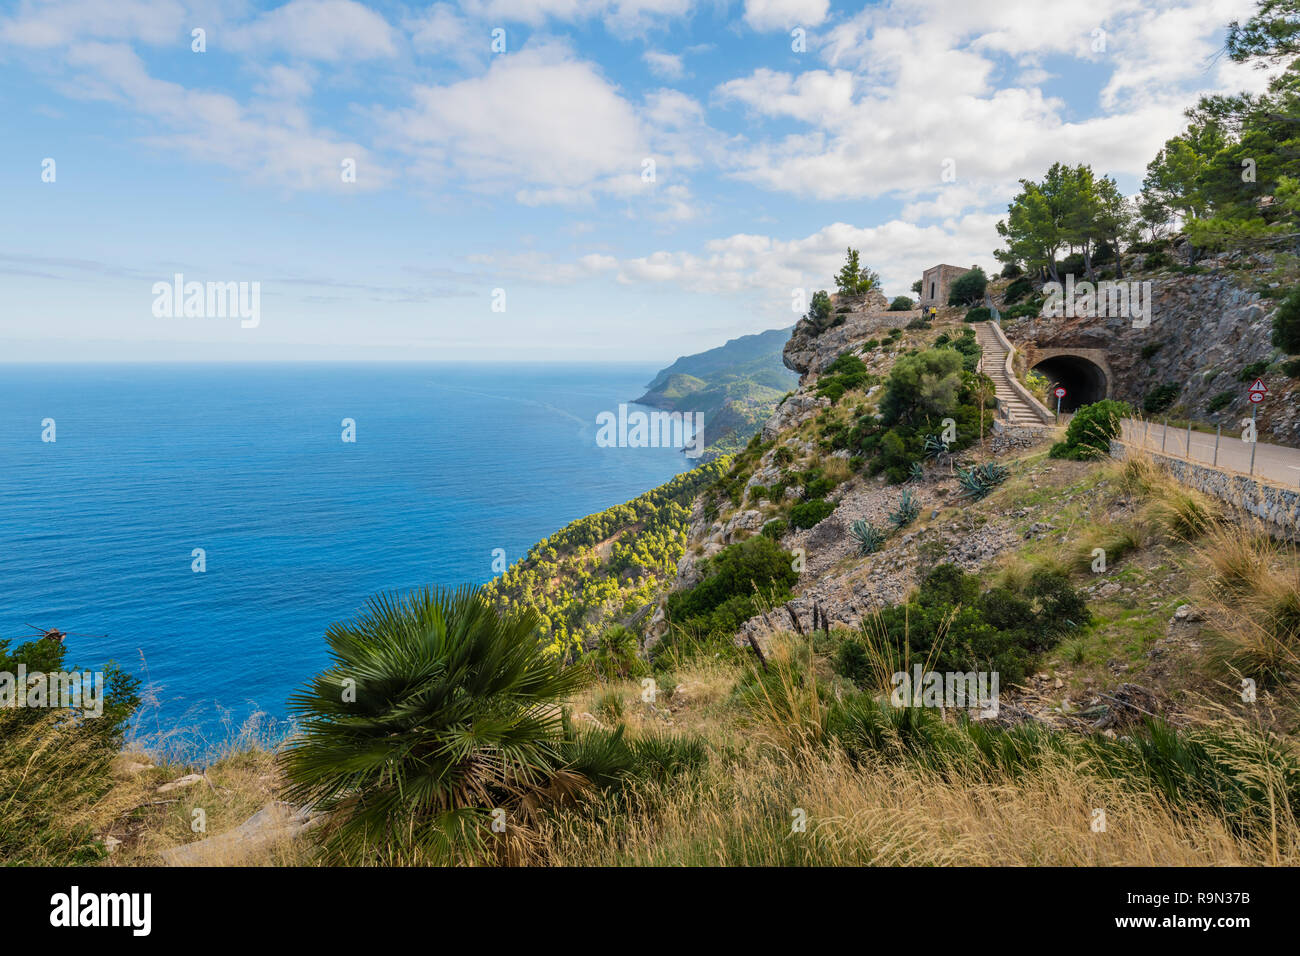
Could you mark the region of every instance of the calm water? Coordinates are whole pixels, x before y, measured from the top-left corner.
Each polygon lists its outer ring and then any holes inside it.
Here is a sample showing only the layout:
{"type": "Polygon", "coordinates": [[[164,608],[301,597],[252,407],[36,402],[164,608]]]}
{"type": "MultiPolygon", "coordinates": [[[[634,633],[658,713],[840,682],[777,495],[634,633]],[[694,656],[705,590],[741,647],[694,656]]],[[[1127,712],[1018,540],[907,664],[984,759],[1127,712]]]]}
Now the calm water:
{"type": "Polygon", "coordinates": [[[193,738],[217,744],[254,712],[284,718],[286,696],[326,664],[323,632],[332,621],[349,617],[376,591],[489,580],[494,547],[514,562],[536,541],[576,518],[632,498],[688,467],[679,450],[598,448],[595,415],[639,394],[657,369],[637,366],[118,365],[114,366],[0,366],[0,637],[27,639],[26,623],[107,637],[69,637],[69,662],[88,669],[113,659],[143,678],[142,653],[160,706],[142,715],[139,732],[194,728],[193,738]],[[341,441],[343,418],[356,419],[356,444],[341,441]],[[57,442],[41,442],[41,422],[55,419],[57,442]],[[194,548],[206,550],[206,573],[191,571],[194,548]]]}

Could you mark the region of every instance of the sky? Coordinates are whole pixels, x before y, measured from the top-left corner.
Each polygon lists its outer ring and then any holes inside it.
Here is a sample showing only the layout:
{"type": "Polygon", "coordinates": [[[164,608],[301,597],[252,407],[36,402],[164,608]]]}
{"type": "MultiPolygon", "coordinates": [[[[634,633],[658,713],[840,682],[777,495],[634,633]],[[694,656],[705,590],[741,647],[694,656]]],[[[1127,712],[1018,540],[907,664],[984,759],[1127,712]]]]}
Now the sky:
{"type": "Polygon", "coordinates": [[[849,245],[881,276],[887,296],[905,295],[924,269],[940,262],[996,268],[997,225],[1021,178],[1041,178],[1052,162],[1088,163],[1134,194],[1149,160],[1184,124],[1183,112],[1201,93],[1263,88],[1264,76],[1221,55],[1226,24],[1250,16],[1252,0],[903,0],[867,5],[811,0],[476,0],[419,4],[322,0],[256,3],[207,0],[1,0],[0,5],[0,362],[263,360],[630,361],[663,364],[738,336],[793,324],[813,290],[829,287],[849,245]],[[207,300],[208,283],[244,283],[248,318],[223,314],[207,300]],[[192,315],[159,290],[199,282],[192,315]]]}

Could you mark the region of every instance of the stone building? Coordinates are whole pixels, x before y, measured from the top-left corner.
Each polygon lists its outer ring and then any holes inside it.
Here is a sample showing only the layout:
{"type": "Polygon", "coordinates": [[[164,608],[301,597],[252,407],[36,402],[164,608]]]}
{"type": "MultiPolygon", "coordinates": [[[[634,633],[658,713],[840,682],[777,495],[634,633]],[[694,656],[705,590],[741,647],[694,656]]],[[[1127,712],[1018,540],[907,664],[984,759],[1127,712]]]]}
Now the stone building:
{"type": "Polygon", "coordinates": [[[940,264],[928,269],[923,273],[921,290],[919,298],[919,307],[926,308],[933,306],[942,307],[947,304],[951,284],[955,279],[971,270],[967,267],[962,267],[946,264],[940,264]]]}

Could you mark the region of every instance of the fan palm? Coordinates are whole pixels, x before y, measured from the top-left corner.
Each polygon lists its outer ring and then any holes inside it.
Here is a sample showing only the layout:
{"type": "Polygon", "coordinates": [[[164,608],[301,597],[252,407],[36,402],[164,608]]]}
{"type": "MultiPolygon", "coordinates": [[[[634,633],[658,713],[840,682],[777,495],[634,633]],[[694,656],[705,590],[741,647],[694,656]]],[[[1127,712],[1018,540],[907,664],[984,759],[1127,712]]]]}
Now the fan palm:
{"type": "Polygon", "coordinates": [[[334,664],[289,699],[302,732],[285,748],[284,771],[290,783],[289,798],[333,813],[329,849],[341,857],[366,858],[379,844],[401,853],[456,855],[459,848],[482,840],[489,813],[547,785],[562,762],[558,748],[563,732],[559,703],[589,679],[585,668],[565,668],[537,636],[538,613],[499,614],[473,587],[451,590],[436,589],[373,597],[355,621],[332,625],[326,635],[334,664]]]}

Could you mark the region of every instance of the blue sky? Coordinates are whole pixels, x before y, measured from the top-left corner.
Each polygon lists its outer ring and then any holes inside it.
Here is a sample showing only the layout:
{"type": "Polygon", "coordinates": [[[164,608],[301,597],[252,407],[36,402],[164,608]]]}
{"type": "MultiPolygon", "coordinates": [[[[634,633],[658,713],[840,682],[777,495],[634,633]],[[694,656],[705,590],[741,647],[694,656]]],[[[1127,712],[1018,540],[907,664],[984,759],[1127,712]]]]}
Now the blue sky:
{"type": "Polygon", "coordinates": [[[0,6],[0,361],[377,359],[668,361],[736,336],[793,323],[795,291],[824,288],[851,243],[896,296],[933,263],[994,265],[995,227],[1020,177],[1040,177],[1052,161],[1088,162],[1132,193],[1155,150],[1182,127],[1182,111],[1202,92],[1260,88],[1263,76],[1218,56],[1227,22],[1250,15],[1251,0],[1045,2],[1041,0],[909,0],[863,6],[815,0],[470,0],[429,5],[328,0],[252,3],[181,0],[17,0],[0,6]],[[152,286],[179,273],[188,281],[260,283],[260,318],[252,329],[229,317],[156,317],[152,286]],[[205,52],[194,52],[193,30],[204,30],[205,52]],[[493,31],[504,31],[505,52],[493,51],[493,31]],[[494,290],[504,290],[504,311],[492,310],[494,290]]]}

